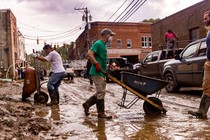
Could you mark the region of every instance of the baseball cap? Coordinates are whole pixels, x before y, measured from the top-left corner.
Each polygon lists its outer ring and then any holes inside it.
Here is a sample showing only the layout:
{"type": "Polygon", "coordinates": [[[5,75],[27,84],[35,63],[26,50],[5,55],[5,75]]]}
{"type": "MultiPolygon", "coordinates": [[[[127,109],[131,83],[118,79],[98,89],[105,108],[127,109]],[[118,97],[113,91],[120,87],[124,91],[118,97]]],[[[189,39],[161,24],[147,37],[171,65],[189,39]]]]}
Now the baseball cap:
{"type": "Polygon", "coordinates": [[[101,34],[100,32],[101,36],[104,36],[105,34],[109,34],[113,36],[116,34],[113,32],[108,28],[104,28],[101,32],[101,34]]]}

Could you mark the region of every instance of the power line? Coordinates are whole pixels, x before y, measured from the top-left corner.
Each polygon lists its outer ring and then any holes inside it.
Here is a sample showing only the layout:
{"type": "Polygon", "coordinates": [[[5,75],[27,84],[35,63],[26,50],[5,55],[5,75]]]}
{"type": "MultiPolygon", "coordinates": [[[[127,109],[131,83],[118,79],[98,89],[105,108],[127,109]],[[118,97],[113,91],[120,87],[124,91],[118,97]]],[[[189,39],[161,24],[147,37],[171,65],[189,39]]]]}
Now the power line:
{"type": "Polygon", "coordinates": [[[50,35],[41,36],[37,36],[23,35],[29,37],[30,37],[34,38],[32,37],[37,38],[37,37],[44,38],[51,38],[52,37],[53,38],[57,36],[58,36],[69,33],[74,32],[74,31],[79,29],[79,30],[85,26],[85,23],[82,24],[74,28],[64,32],[58,34],[50,35]]]}
{"type": "Polygon", "coordinates": [[[117,21],[118,17],[119,19],[121,15],[125,12],[126,12],[126,11],[132,4],[135,0],[133,0],[125,9],[114,21],[114,22],[117,21]]]}
{"type": "Polygon", "coordinates": [[[127,20],[129,18],[142,6],[146,1],[147,0],[142,1],[144,0],[140,0],[140,2],[134,6],[133,6],[131,10],[126,13],[127,14],[123,16],[118,22],[123,22],[127,20]]]}
{"type": "Polygon", "coordinates": [[[18,21],[18,23],[23,24],[25,26],[32,28],[32,29],[41,31],[46,32],[61,32],[59,31],[51,31],[42,29],[28,25],[22,22],[18,21]]]}

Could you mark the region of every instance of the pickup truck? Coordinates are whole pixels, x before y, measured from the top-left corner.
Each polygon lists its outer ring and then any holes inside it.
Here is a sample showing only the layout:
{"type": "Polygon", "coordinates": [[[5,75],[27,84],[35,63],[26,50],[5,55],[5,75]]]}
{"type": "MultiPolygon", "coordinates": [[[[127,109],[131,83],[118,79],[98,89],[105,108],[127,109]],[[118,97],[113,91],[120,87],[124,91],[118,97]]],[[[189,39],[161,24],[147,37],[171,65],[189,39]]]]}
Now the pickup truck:
{"type": "Polygon", "coordinates": [[[83,77],[86,71],[87,59],[80,59],[76,60],[71,60],[71,62],[70,62],[73,67],[75,76],[82,76],[83,77]]]}
{"type": "MultiPolygon", "coordinates": [[[[148,54],[140,63],[136,64],[135,63],[136,70],[135,68],[136,73],[147,76],[162,79],[163,77],[162,73],[163,69],[163,65],[170,60],[174,59],[174,55],[172,51],[170,50],[167,58],[165,58],[166,52],[165,48],[164,50],[160,50],[154,51],[148,54]]],[[[180,48],[175,51],[175,54],[178,54],[184,49],[180,48]]]]}
{"type": "Polygon", "coordinates": [[[199,87],[202,85],[203,77],[204,64],[207,58],[206,55],[206,45],[205,38],[204,38],[193,42],[186,46],[182,52],[174,58],[176,60],[172,60],[164,64],[163,69],[163,76],[165,80],[169,82],[169,84],[164,88],[170,93],[174,93],[179,91],[181,86],[182,87],[199,87]]]}
{"type": "Polygon", "coordinates": [[[67,64],[63,64],[63,65],[65,69],[65,78],[68,78],[69,81],[70,79],[73,80],[74,78],[74,70],[72,65],[70,64],[72,63],[65,63],[67,64]]]}

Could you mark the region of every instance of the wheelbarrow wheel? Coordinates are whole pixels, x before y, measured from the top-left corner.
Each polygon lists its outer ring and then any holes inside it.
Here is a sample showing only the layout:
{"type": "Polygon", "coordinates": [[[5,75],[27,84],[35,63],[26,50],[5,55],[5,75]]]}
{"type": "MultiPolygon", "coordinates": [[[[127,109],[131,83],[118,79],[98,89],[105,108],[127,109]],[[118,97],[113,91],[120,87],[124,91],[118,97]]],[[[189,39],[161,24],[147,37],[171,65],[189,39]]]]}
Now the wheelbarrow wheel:
{"type": "Polygon", "coordinates": [[[37,103],[46,104],[47,103],[49,98],[47,93],[46,93],[42,91],[41,90],[38,94],[37,91],[34,96],[34,102],[37,103]]]}
{"type": "MultiPolygon", "coordinates": [[[[146,114],[151,115],[156,115],[161,114],[161,110],[160,110],[151,104],[145,101],[143,105],[143,110],[144,110],[146,114]]],[[[162,103],[158,98],[154,97],[149,97],[148,99],[153,102],[157,104],[162,107],[162,103]]]]}

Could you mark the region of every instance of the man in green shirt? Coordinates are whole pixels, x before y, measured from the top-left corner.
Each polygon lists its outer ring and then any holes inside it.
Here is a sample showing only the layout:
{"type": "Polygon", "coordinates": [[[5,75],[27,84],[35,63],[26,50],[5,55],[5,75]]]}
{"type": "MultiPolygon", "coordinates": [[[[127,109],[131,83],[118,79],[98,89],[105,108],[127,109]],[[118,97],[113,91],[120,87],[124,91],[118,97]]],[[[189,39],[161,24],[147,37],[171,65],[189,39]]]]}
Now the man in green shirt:
{"type": "Polygon", "coordinates": [[[107,67],[106,60],[107,62],[107,50],[106,43],[110,41],[111,43],[112,39],[112,35],[113,36],[116,34],[107,28],[106,28],[102,30],[100,34],[101,35],[101,39],[95,42],[88,52],[88,56],[92,64],[89,75],[90,74],[91,75],[95,85],[96,89],[96,94],[92,96],[84,103],[83,102],[83,107],[86,115],[87,117],[90,113],[89,114],[89,109],[92,105],[96,104],[98,114],[98,118],[103,118],[110,119],[113,117],[111,116],[106,116],[104,112],[105,108],[104,100],[105,94],[106,83],[105,76],[101,71],[106,71],[107,67]]]}

